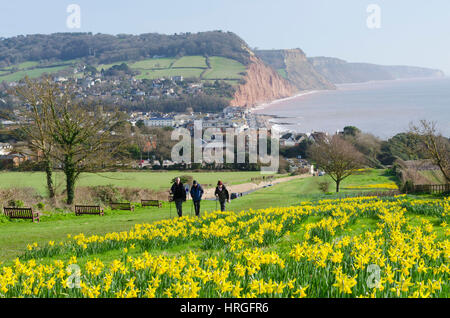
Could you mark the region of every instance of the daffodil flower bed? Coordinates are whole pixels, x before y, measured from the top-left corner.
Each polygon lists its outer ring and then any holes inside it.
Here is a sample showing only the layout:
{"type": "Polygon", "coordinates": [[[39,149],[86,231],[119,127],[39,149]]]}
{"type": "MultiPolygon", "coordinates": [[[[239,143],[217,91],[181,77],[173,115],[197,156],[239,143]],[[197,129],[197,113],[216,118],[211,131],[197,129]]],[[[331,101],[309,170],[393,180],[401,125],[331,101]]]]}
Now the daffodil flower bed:
{"type": "Polygon", "coordinates": [[[42,247],[34,243],[27,246],[29,250],[10,266],[2,267],[0,273],[0,297],[390,297],[448,297],[449,260],[450,252],[448,220],[450,209],[450,198],[435,200],[409,200],[403,195],[388,200],[366,197],[305,202],[297,206],[235,212],[214,212],[198,218],[187,217],[137,225],[127,232],[88,236],[82,234],[71,236],[64,242],[50,242],[42,247]],[[189,251],[183,255],[171,256],[149,253],[166,249],[191,241],[201,241],[200,251],[189,251]],[[436,217],[445,235],[438,240],[434,225],[424,217],[419,225],[408,224],[409,213],[436,217]],[[347,230],[362,218],[376,219],[376,227],[352,236],[347,230]],[[94,256],[112,250],[121,250],[121,256],[107,264],[94,256]],[[291,237],[289,250],[285,252],[276,249],[278,242],[291,237]],[[37,260],[71,254],[67,261],[57,260],[45,263],[37,260]],[[83,264],[78,264],[79,257],[90,259],[83,264]],[[316,222],[306,222],[310,217],[317,218],[316,222]],[[131,249],[138,251],[137,255],[128,254],[131,249]]]}

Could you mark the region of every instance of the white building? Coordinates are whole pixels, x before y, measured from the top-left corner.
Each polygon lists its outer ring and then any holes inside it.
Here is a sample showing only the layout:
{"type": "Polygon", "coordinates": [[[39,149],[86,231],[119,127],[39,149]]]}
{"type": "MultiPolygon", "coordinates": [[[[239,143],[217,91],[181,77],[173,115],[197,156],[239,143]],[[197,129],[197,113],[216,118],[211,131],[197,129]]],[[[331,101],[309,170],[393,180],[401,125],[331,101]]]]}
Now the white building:
{"type": "Polygon", "coordinates": [[[12,145],[8,143],[0,143],[0,155],[8,155],[12,150],[12,145]]]}
{"type": "Polygon", "coordinates": [[[174,125],[174,119],[170,117],[167,118],[151,118],[147,120],[144,120],[144,125],[150,127],[173,127],[174,125]]]}

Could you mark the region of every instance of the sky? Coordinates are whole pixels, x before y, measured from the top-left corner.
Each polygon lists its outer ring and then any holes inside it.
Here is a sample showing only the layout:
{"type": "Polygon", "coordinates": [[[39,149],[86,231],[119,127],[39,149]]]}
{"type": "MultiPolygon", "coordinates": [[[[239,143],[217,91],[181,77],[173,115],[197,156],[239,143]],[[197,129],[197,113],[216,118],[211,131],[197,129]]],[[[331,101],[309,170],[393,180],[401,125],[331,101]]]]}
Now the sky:
{"type": "Polygon", "coordinates": [[[450,75],[450,0],[261,0],[130,0],[122,1],[108,0],[41,0],[37,1],[11,0],[0,0],[0,37],[7,37],[37,33],[46,34],[58,32],[86,32],[116,34],[137,34],[155,32],[167,34],[216,30],[232,31],[244,39],[252,48],[273,49],[301,48],[309,56],[324,56],[337,57],[353,62],[366,62],[389,65],[409,65],[438,68],[450,75]],[[69,28],[66,21],[72,14],[66,10],[71,3],[80,7],[80,28],[69,28]],[[376,5],[376,11],[368,10],[369,5],[376,5]]]}

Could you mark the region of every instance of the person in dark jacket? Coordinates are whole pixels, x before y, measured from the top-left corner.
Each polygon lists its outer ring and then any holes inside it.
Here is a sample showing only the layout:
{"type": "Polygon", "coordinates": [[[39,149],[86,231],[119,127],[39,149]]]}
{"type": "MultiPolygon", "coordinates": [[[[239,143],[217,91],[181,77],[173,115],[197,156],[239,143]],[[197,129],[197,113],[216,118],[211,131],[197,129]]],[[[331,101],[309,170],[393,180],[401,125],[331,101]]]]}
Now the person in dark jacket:
{"type": "Polygon", "coordinates": [[[176,207],[178,215],[180,218],[182,215],[182,203],[187,200],[186,199],[186,192],[184,187],[179,177],[177,177],[174,184],[172,186],[170,190],[171,195],[173,195],[173,199],[175,202],[176,207]]]}
{"type": "Polygon", "coordinates": [[[217,186],[215,190],[215,195],[218,200],[219,200],[220,204],[221,211],[225,211],[225,203],[228,202],[229,204],[230,198],[229,193],[224,184],[219,179],[217,186]]]}
{"type": "Polygon", "coordinates": [[[201,185],[196,182],[198,181],[194,180],[190,192],[193,202],[196,216],[199,216],[200,214],[200,204],[204,191],[201,185]]]}

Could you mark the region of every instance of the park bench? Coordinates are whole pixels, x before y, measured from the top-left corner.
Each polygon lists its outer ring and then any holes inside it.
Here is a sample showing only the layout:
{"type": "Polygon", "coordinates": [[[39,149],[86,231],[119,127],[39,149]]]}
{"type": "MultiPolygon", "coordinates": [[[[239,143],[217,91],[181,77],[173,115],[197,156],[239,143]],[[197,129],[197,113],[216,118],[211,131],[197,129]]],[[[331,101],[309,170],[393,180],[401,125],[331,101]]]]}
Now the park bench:
{"type": "Polygon", "coordinates": [[[159,202],[159,200],[141,200],[141,203],[143,207],[157,207],[161,208],[162,206],[162,202],[159,202]]]}
{"type": "Polygon", "coordinates": [[[102,208],[99,206],[89,206],[79,205],[75,205],[75,214],[76,216],[86,214],[90,215],[94,215],[99,214],[97,215],[103,216],[104,214],[103,208],[102,208]]]}
{"type": "Polygon", "coordinates": [[[32,208],[28,208],[8,207],[4,207],[4,214],[10,218],[11,219],[31,219],[34,223],[36,219],[37,221],[38,223],[39,221],[39,212],[34,212],[33,213],[32,208]]]}
{"type": "Polygon", "coordinates": [[[110,206],[112,210],[125,210],[134,211],[134,206],[130,203],[124,202],[126,203],[110,203],[110,206]]]}

